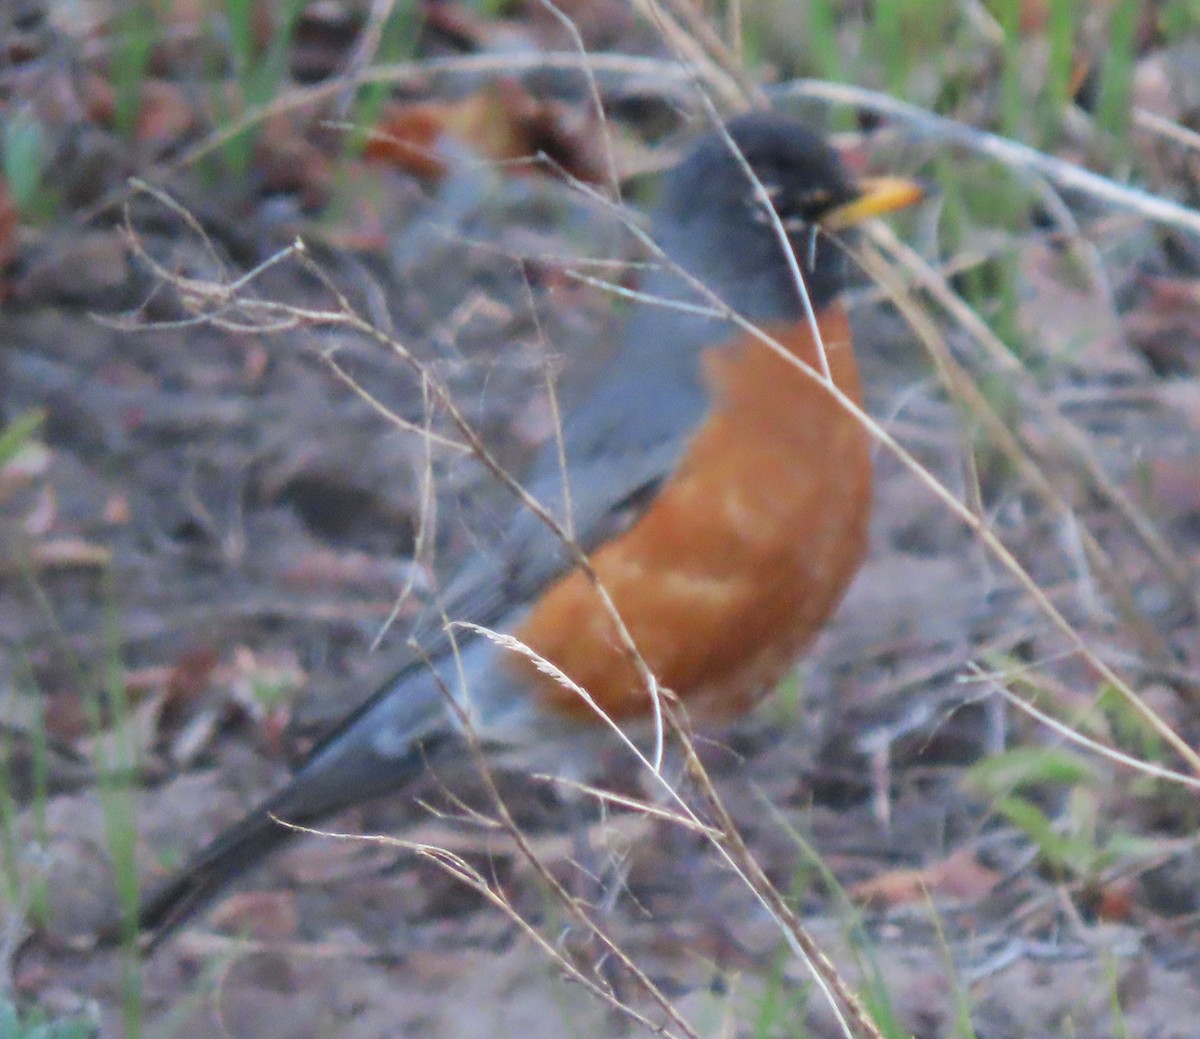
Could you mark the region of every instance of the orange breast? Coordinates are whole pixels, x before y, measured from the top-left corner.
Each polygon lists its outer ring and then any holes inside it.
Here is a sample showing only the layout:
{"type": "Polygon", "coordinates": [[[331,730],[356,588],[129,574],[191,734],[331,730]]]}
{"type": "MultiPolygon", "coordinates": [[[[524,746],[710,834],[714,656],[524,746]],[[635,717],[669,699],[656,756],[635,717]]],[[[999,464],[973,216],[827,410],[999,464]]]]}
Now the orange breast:
{"type": "MultiPolygon", "coordinates": [[[[761,344],[745,340],[709,352],[704,363],[714,409],[692,438],[678,470],[636,525],[592,554],[592,563],[648,666],[663,684],[688,701],[690,711],[708,716],[735,713],[776,682],[815,636],[841,598],[865,553],[871,489],[870,440],[859,424],[811,380],[761,344]]],[[[557,581],[538,602],[516,636],[579,683],[614,718],[629,718],[649,711],[649,697],[590,581],[578,570],[557,581]]],[[[836,305],[822,313],[821,325],[832,377],[856,401],[861,393],[845,313],[836,305]]],[[[593,715],[587,704],[519,657],[509,657],[551,709],[582,717],[593,715]]],[[[811,337],[790,327],[767,330],[798,357],[819,367],[811,337]]]]}

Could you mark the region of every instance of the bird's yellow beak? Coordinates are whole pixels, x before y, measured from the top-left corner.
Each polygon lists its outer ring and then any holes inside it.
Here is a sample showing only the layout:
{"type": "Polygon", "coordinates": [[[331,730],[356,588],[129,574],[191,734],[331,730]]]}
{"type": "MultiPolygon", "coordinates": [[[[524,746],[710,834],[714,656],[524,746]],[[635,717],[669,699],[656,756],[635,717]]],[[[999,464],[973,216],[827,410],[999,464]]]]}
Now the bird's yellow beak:
{"type": "Polygon", "coordinates": [[[867,219],[917,203],[925,197],[925,189],[915,181],[898,177],[882,176],[861,178],[856,185],[860,193],[856,198],[822,214],[818,222],[824,230],[839,231],[851,227],[867,219]]]}

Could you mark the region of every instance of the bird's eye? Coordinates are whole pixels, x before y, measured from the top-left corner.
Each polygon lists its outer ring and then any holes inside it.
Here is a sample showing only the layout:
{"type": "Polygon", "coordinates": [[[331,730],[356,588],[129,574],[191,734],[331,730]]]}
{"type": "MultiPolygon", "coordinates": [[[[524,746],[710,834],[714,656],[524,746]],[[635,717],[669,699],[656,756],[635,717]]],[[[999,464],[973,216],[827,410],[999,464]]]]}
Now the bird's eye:
{"type": "MultiPolygon", "coordinates": [[[[771,207],[788,233],[796,233],[813,224],[834,201],[832,193],[824,188],[815,188],[802,193],[789,192],[780,185],[763,182],[764,189],[771,202],[771,207]]],[[[753,199],[754,219],[760,223],[769,224],[772,216],[758,196],[753,199]]]]}
{"type": "Polygon", "coordinates": [[[770,207],[765,203],[760,193],[752,189],[746,199],[746,203],[751,213],[751,217],[756,224],[770,225],[772,212],[778,212],[778,202],[783,190],[777,185],[764,181],[762,185],[764,192],[770,200],[770,207]]]}

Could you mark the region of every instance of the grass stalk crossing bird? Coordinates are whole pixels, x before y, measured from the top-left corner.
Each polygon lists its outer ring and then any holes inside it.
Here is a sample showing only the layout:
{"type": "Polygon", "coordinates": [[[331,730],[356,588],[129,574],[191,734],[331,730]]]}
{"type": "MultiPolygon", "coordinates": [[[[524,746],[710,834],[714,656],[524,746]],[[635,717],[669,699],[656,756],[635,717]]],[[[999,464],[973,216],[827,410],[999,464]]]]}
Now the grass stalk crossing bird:
{"type": "Polygon", "coordinates": [[[596,723],[594,709],[535,663],[462,626],[447,631],[445,619],[509,633],[570,678],[611,718],[624,724],[647,714],[654,703],[641,666],[682,701],[691,717],[728,718],[746,709],[775,684],[820,631],[858,570],[866,549],[872,478],[868,434],[826,388],[708,304],[715,296],[857,402],[861,396],[849,322],[839,301],[847,260],[836,236],[867,217],[914,202],[921,192],[907,181],[853,181],[824,139],[783,115],[750,113],[701,138],[665,177],[650,234],[666,258],[645,275],[609,372],[535,463],[524,486],[570,529],[589,561],[591,573],[576,565],[551,527],[527,510],[517,511],[495,551],[473,557],[449,583],[439,611],[417,622],[414,638],[422,649],[312,752],[288,783],[146,894],[137,924],[150,935],[166,933],[292,835],[276,819],[309,826],[350,805],[402,788],[425,770],[428,756],[461,744],[456,732],[465,717],[487,741],[518,744],[557,738],[566,729],[596,723]],[[818,347],[798,272],[824,346],[818,347]]]}

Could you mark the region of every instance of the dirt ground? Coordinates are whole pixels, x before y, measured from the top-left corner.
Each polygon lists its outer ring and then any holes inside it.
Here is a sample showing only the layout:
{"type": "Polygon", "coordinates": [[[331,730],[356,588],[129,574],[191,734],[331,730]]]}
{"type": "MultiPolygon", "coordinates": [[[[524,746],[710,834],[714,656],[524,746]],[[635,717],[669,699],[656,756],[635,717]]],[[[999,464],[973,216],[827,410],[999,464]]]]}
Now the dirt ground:
{"type": "MultiPolygon", "coordinates": [[[[446,424],[409,364],[377,343],[314,322],[279,332],[254,323],[250,308],[202,306],[161,274],[227,283],[303,237],[322,275],[423,361],[515,471],[553,430],[547,371],[567,413],[606,363],[622,306],[565,273],[592,259],[636,260],[639,249],[617,220],[564,183],[470,163],[434,186],[389,167],[355,166],[335,217],[283,195],[233,193],[186,173],[166,186],[205,231],[144,194],[88,223],[44,227],[24,240],[0,318],[0,418],[43,412],[29,447],[0,472],[0,672],[11,795],[21,811],[7,822],[6,949],[37,919],[33,941],[9,969],[15,993],[56,1014],[94,1016],[101,1036],[129,1034],[131,959],[95,944],[114,907],[112,805],[136,807],[136,861],[142,877],[180,861],[261,797],[320,732],[372,690],[434,581],[493,532],[506,495],[478,466],[385,417],[332,369],[330,357],[397,416],[438,431],[446,424]],[[96,782],[99,764],[133,771],[133,796],[96,782]]],[[[871,556],[831,627],[779,695],[732,731],[702,734],[701,754],[751,850],[836,963],[898,1034],[987,1036],[1200,1036],[1200,855],[1195,791],[1068,747],[1065,736],[1004,701],[1004,685],[1080,733],[1138,759],[1180,769],[1181,760],[1105,692],[1105,681],[1015,579],[885,446],[878,447],[871,556]],[[990,757],[1013,770],[1006,784],[971,770],[990,757]],[[1014,791],[1050,825],[1011,807],[1014,791]]],[[[1041,212],[1004,237],[981,227],[964,245],[982,276],[1011,279],[1010,322],[1027,375],[1014,375],[935,309],[949,355],[970,372],[1066,510],[1003,452],[978,412],[953,395],[904,321],[864,277],[851,301],[870,414],[993,530],[1088,646],[1194,747],[1198,733],[1194,565],[1200,552],[1200,261],[1193,242],[1118,210],[1078,201],[1074,231],[1041,212]],[[1127,499],[1169,555],[1156,558],[1113,495],[1127,499]],[[1117,589],[1086,544],[1090,535],[1111,561],[1117,589]]],[[[409,849],[307,837],[270,861],[139,967],[144,1035],[189,1037],[616,1036],[649,1033],[572,982],[513,919],[409,849]]],[[[595,909],[605,929],[702,1035],[838,1034],[830,1009],[762,906],[698,836],[636,813],[597,807],[508,763],[501,784],[540,859],[595,909]]],[[[453,850],[488,876],[553,947],[658,1024],[662,1015],[628,974],[570,920],[505,834],[428,807],[446,795],[432,779],[412,797],[391,798],[331,821],[337,832],[386,833],[453,850]]],[[[294,257],[268,267],[246,290],[253,299],[329,308],[331,292],[294,257]]],[[[927,173],[945,153],[891,125],[854,148],[873,167],[927,173]]],[[[902,228],[917,252],[940,264],[937,197],[902,228]]],[[[614,749],[589,779],[644,798],[650,790],[614,749]]],[[[485,797],[468,774],[454,790],[472,804],[485,797]]]]}

